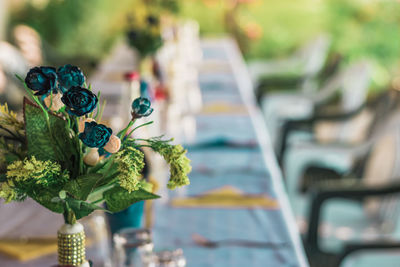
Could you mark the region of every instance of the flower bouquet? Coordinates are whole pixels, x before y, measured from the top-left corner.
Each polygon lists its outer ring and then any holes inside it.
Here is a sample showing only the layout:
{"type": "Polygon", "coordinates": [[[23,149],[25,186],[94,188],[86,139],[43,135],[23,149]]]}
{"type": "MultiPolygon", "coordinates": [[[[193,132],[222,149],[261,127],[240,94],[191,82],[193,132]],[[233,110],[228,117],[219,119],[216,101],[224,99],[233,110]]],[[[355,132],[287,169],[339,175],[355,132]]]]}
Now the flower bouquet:
{"type": "Polygon", "coordinates": [[[160,20],[159,16],[153,14],[148,14],[142,17],[130,17],[129,22],[130,26],[127,32],[127,37],[129,45],[137,50],[141,58],[145,58],[146,56],[150,56],[154,55],[157,50],[163,45],[163,41],[161,33],[160,20]]]}
{"type": "Polygon", "coordinates": [[[84,75],[78,67],[67,64],[57,69],[50,67],[36,67],[31,69],[24,80],[18,77],[23,83],[30,98],[24,98],[23,120],[8,109],[7,104],[0,106],[0,195],[6,202],[21,201],[29,197],[53,212],[63,214],[65,223],[58,232],[58,257],[60,265],[86,266],[83,226],[76,221],[96,210],[104,210],[110,212],[118,212],[139,201],[158,198],[152,191],[152,186],[141,177],[141,172],[144,167],[144,156],[140,149],[144,147],[149,147],[162,156],[170,166],[170,179],[167,186],[171,189],[189,184],[188,174],[191,170],[190,161],[185,155],[186,151],[179,145],[173,145],[170,140],[164,140],[160,137],[145,139],[131,139],[132,131],[149,124],[133,125],[138,119],[150,115],[153,110],[149,100],[145,98],[135,99],[132,104],[132,119],[125,128],[115,134],[112,129],[101,123],[104,105],[99,106],[100,93],[94,94],[86,84],[84,75]],[[100,205],[105,202],[106,209],[100,205]]]}

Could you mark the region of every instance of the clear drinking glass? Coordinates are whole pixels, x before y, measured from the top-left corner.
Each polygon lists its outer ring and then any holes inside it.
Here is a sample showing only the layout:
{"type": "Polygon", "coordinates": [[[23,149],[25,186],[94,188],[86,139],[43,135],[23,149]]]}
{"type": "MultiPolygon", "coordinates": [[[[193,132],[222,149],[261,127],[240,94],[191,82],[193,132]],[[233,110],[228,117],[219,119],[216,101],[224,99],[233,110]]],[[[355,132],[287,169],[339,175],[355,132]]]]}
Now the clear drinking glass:
{"type": "Polygon", "coordinates": [[[184,257],[182,249],[177,249],[175,250],[163,250],[165,251],[154,252],[150,254],[144,258],[145,266],[148,267],[185,267],[186,265],[186,260],[184,257]]]}
{"type": "Polygon", "coordinates": [[[148,258],[151,254],[153,250],[153,243],[151,237],[151,233],[149,229],[139,228],[124,228],[117,232],[113,237],[114,244],[113,261],[113,267],[140,267],[149,266],[144,263],[144,258],[148,258]]]}

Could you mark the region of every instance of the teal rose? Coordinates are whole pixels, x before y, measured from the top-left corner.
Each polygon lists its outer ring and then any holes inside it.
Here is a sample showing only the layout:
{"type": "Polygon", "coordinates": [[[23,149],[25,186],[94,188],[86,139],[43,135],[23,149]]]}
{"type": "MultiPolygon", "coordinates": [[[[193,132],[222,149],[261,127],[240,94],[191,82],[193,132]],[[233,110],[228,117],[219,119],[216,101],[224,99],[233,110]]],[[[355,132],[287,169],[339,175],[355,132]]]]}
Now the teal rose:
{"type": "Polygon", "coordinates": [[[27,87],[36,92],[35,95],[45,95],[51,92],[57,93],[57,76],[56,69],[52,67],[40,66],[42,67],[35,67],[29,70],[25,79],[25,84],[26,82],[27,87]]]}
{"type": "Polygon", "coordinates": [[[112,129],[111,129],[106,126],[102,124],[98,124],[94,121],[90,122],[86,122],[85,125],[84,132],[79,134],[79,138],[81,139],[83,143],[89,147],[95,148],[101,148],[105,146],[108,142],[112,134],[112,129]]]}
{"type": "Polygon", "coordinates": [[[61,99],[66,106],[67,112],[71,114],[76,116],[80,116],[84,115],[93,111],[97,104],[98,100],[97,96],[87,89],[82,87],[77,86],[73,86],[67,91],[63,95],[61,99]]]}
{"type": "Polygon", "coordinates": [[[59,85],[60,90],[64,93],[72,87],[77,86],[82,87],[85,81],[85,77],[82,71],[76,66],[74,66],[70,64],[67,64],[63,66],[58,68],[57,72],[59,85]]]}
{"type": "Polygon", "coordinates": [[[135,99],[132,104],[132,119],[137,119],[142,117],[146,117],[150,115],[153,111],[153,108],[151,108],[151,103],[149,99],[142,97],[138,97],[140,98],[135,99]]]}

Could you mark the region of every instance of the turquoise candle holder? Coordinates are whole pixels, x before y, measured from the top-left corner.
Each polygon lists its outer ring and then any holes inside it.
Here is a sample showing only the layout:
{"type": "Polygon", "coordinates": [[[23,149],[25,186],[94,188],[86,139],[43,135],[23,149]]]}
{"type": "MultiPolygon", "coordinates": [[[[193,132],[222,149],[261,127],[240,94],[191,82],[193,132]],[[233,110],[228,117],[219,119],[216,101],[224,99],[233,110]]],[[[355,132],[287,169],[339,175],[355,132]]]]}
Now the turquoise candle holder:
{"type": "Polygon", "coordinates": [[[119,230],[123,228],[140,228],[144,225],[143,224],[144,204],[144,200],[139,202],[132,205],[128,208],[120,212],[109,214],[107,212],[107,216],[109,223],[110,229],[112,234],[114,234],[119,230]]]}

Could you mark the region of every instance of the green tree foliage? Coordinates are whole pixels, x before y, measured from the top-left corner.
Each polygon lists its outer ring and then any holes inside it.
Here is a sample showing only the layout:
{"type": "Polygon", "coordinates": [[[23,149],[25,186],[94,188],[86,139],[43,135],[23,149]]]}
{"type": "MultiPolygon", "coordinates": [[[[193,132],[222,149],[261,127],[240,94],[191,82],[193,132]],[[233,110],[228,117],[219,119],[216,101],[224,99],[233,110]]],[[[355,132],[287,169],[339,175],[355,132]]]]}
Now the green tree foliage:
{"type": "Polygon", "coordinates": [[[135,9],[135,5],[138,0],[118,0],[118,2],[106,0],[58,0],[56,1],[48,1],[47,5],[39,7],[29,2],[20,9],[14,10],[11,16],[11,24],[14,25],[21,23],[29,25],[39,32],[43,39],[59,53],[67,56],[76,55],[74,56],[83,55],[98,58],[102,57],[111,46],[113,42],[122,32],[126,24],[126,16],[135,9]]]}

